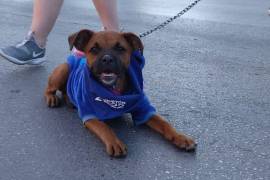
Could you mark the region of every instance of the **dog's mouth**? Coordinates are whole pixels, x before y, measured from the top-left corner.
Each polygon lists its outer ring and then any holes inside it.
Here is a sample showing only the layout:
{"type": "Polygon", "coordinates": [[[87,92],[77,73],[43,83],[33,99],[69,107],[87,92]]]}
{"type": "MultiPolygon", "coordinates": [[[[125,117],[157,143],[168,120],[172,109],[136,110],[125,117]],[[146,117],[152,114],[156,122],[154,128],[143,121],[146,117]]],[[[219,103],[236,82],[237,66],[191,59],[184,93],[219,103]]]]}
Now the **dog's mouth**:
{"type": "MultiPolygon", "coordinates": [[[[121,79],[126,70],[120,59],[104,59],[101,58],[97,59],[91,67],[91,70],[97,80],[104,85],[110,88],[114,87],[117,83],[118,80],[121,79]]],[[[107,58],[108,58],[107,56],[109,55],[106,55],[107,58]]]]}
{"type": "Polygon", "coordinates": [[[108,86],[112,86],[116,83],[118,76],[116,73],[109,71],[105,71],[103,72],[99,75],[100,82],[101,81],[104,85],[108,86]]]}

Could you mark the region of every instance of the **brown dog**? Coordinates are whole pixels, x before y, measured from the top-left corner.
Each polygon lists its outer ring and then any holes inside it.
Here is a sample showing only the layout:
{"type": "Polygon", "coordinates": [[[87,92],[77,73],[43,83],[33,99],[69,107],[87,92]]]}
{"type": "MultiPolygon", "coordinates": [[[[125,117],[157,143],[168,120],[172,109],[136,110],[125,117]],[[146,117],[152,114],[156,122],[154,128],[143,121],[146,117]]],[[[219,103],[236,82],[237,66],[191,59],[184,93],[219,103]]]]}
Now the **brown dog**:
{"type": "MultiPolygon", "coordinates": [[[[94,75],[97,81],[104,86],[115,90],[121,94],[127,92],[129,89],[129,78],[127,73],[125,73],[130,64],[130,58],[133,51],[138,50],[143,51],[143,45],[140,39],[134,33],[123,33],[103,31],[104,32],[95,32],[88,30],[82,30],[71,35],[68,40],[69,40],[70,48],[75,47],[79,50],[84,52],[87,60],[86,64],[94,75]]],[[[107,153],[112,156],[117,157],[126,155],[127,151],[126,145],[121,141],[118,138],[109,126],[99,119],[93,117],[84,122],[85,126],[92,132],[105,144],[107,153]]],[[[174,128],[159,115],[154,114],[144,123],[159,133],[174,144],[181,149],[188,151],[192,151],[196,149],[196,144],[192,139],[185,135],[177,132],[174,128]]],[[[60,101],[56,94],[56,90],[61,91],[65,99],[69,104],[69,97],[67,96],[66,89],[70,73],[69,65],[65,63],[58,66],[49,77],[48,85],[45,92],[45,96],[48,107],[55,107],[59,105],[60,101]]]]}

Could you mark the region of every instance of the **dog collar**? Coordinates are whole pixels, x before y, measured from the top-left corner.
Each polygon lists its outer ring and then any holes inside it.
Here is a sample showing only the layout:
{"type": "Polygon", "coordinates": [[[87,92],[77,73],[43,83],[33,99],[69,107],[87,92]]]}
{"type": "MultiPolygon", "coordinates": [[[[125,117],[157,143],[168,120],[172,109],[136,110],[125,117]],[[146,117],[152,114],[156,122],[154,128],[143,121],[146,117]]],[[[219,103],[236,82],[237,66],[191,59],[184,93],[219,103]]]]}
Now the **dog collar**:
{"type": "Polygon", "coordinates": [[[121,95],[121,92],[120,91],[116,89],[113,89],[111,90],[113,94],[114,93],[116,95],[121,95]]]}
{"type": "Polygon", "coordinates": [[[111,92],[116,95],[121,95],[121,94],[120,90],[116,88],[116,85],[113,85],[112,89],[111,87],[110,90],[111,92]]]}
{"type": "Polygon", "coordinates": [[[72,52],[77,58],[81,58],[85,56],[85,53],[79,50],[78,50],[74,47],[73,46],[72,52]]]}

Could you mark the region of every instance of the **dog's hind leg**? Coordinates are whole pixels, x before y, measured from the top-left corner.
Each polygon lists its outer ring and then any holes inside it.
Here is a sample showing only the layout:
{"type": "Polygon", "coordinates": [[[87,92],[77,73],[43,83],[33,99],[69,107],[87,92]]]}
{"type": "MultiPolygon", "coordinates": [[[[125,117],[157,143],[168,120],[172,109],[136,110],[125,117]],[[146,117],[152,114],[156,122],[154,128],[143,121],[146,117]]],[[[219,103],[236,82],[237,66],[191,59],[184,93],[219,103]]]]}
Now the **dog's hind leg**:
{"type": "Polygon", "coordinates": [[[48,107],[56,107],[60,105],[60,100],[56,93],[57,90],[62,91],[63,94],[65,94],[66,89],[66,85],[69,73],[69,68],[67,63],[64,63],[55,68],[51,75],[49,76],[48,83],[47,87],[45,91],[45,97],[48,107]]]}

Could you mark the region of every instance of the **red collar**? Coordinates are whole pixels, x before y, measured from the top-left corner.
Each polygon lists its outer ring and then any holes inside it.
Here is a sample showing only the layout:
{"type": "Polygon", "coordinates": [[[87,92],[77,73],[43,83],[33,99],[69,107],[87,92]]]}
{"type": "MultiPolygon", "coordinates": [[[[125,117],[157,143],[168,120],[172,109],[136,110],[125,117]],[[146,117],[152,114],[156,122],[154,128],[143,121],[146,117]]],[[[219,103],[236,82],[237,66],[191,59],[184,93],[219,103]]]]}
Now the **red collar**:
{"type": "Polygon", "coordinates": [[[121,92],[117,89],[111,89],[111,93],[112,92],[116,95],[121,95],[121,92]]]}

